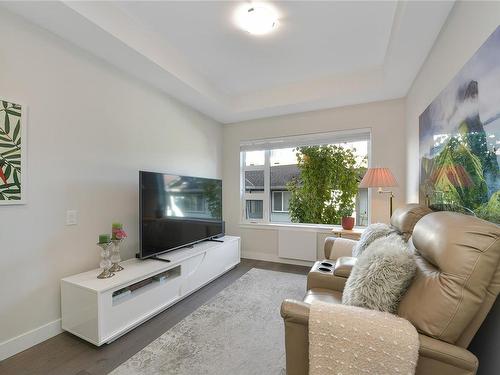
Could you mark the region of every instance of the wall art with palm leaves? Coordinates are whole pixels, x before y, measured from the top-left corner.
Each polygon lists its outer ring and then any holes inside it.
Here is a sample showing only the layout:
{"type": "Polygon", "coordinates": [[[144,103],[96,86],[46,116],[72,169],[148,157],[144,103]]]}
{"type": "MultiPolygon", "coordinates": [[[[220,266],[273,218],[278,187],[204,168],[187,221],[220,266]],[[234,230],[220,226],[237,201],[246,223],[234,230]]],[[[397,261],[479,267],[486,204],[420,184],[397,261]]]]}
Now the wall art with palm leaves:
{"type": "Polygon", "coordinates": [[[26,190],[24,174],[25,174],[25,152],[26,154],[25,139],[24,108],[19,104],[4,100],[0,100],[0,205],[25,203],[25,190],[26,190]]]}

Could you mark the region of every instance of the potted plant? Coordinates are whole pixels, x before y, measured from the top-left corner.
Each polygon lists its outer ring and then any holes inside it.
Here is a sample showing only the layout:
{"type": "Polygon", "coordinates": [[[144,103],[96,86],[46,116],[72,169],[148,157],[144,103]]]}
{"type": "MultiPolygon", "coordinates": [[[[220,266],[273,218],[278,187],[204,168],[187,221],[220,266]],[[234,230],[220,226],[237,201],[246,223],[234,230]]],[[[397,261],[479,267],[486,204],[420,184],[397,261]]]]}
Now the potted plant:
{"type": "Polygon", "coordinates": [[[354,209],[353,205],[346,207],[339,210],[339,212],[341,215],[341,224],[343,229],[346,230],[352,230],[354,226],[355,222],[355,218],[353,217],[352,216],[354,209]]]}

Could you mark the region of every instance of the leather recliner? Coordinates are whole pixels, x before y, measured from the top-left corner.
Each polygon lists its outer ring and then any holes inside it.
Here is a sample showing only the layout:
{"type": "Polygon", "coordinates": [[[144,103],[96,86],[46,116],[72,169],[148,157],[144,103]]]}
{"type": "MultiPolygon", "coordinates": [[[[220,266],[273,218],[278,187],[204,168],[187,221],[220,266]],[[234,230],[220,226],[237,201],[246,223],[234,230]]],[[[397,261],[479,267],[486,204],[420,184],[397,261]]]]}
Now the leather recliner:
{"type": "MultiPolygon", "coordinates": [[[[478,359],[466,349],[493,305],[500,290],[500,226],[474,217],[452,212],[431,212],[428,208],[416,205],[409,205],[394,211],[390,224],[406,238],[417,259],[417,272],[408,290],[401,300],[398,315],[410,321],[419,332],[420,346],[416,375],[475,375],[478,367],[478,359]]],[[[285,325],[286,366],[288,375],[308,375],[309,353],[308,324],[310,303],[316,300],[332,303],[341,303],[343,288],[356,259],[351,257],[352,249],[356,241],[339,238],[327,238],[325,242],[325,256],[333,266],[330,273],[319,272],[320,261],[314,266],[308,276],[307,291],[303,301],[286,300],[282,303],[281,312],[285,325]]]]}

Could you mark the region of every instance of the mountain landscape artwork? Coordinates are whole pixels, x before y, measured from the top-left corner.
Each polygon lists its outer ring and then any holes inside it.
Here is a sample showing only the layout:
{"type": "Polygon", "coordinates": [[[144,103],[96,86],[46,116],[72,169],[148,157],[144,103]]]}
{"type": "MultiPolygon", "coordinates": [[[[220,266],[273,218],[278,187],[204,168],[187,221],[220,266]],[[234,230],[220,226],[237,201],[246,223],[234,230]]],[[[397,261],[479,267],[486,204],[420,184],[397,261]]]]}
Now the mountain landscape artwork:
{"type": "Polygon", "coordinates": [[[499,172],[500,148],[500,26],[494,32],[459,72],[449,84],[419,117],[420,143],[420,198],[436,210],[452,210],[474,215],[489,221],[500,223],[500,177],[499,172]]]}
{"type": "Polygon", "coordinates": [[[22,109],[21,105],[4,100],[0,100],[0,205],[9,204],[16,204],[23,203],[23,192],[21,184],[22,180],[22,175],[24,167],[23,163],[25,150],[23,142],[24,125],[22,120],[22,109]]]}

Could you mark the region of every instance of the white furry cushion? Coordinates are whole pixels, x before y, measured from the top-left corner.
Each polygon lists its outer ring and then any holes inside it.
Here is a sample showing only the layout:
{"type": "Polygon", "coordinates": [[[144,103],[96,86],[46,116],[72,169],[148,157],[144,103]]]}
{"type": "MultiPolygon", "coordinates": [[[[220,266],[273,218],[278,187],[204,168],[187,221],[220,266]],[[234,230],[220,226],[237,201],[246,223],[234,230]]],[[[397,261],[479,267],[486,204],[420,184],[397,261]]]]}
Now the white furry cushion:
{"type": "Polygon", "coordinates": [[[342,302],[347,305],[355,306],[392,313],[396,312],[401,298],[406,291],[416,271],[416,264],[414,256],[409,250],[407,245],[398,234],[394,234],[387,237],[377,239],[371,243],[358,259],[346,283],[343,294],[342,302]]]}
{"type": "Polygon", "coordinates": [[[352,253],[352,257],[359,257],[370,244],[377,239],[388,236],[390,234],[396,231],[388,225],[383,223],[375,223],[370,225],[365,229],[361,235],[360,239],[353,248],[352,253]]]}

